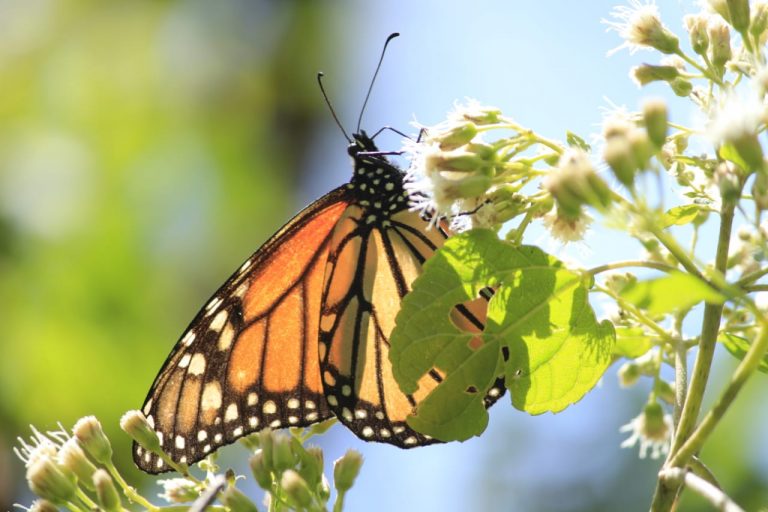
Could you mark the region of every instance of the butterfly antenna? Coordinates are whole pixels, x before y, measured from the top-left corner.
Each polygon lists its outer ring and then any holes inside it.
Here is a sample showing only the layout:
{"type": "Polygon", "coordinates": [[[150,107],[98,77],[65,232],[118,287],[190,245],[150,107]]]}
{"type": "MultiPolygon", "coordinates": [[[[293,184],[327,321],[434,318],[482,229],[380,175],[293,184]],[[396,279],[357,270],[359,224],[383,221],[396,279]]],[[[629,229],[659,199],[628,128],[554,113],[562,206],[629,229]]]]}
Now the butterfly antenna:
{"type": "Polygon", "coordinates": [[[396,32],[389,35],[384,44],[379,61],[369,86],[358,120],[356,131],[360,133],[360,128],[364,112],[371,94],[374,83],[381,67],[386,50],[388,45],[391,40],[399,36],[399,33],[396,32]]]}
{"type": "Polygon", "coordinates": [[[317,78],[318,82],[321,92],[326,103],[331,113],[333,118],[340,129],[343,135],[348,142],[348,143],[352,143],[352,139],[348,136],[346,131],[340,121],[328,97],[323,84],[322,80],[324,73],[318,71],[317,78]]]}

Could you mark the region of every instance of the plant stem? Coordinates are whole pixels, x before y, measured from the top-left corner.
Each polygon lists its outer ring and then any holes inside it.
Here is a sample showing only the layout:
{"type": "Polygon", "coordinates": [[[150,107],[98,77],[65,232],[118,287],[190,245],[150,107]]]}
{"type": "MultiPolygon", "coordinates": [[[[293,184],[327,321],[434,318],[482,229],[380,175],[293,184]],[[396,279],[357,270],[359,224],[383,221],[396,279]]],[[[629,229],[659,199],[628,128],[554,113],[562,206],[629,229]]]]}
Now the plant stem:
{"type": "Polygon", "coordinates": [[[698,451],[719,422],[736,397],[747,380],[756,370],[761,362],[763,357],[768,349],[768,327],[763,326],[756,342],[751,345],[744,358],[735,371],[728,385],[709,412],[705,416],[701,423],[682,446],[669,461],[670,466],[682,466],[698,451]]]}
{"type": "Polygon", "coordinates": [[[675,363],[675,393],[674,416],[673,420],[676,428],[680,421],[681,414],[685,404],[686,398],[688,372],[687,371],[687,347],[681,338],[674,343],[675,363]]]}
{"type": "MultiPolygon", "coordinates": [[[[657,226],[651,226],[650,230],[659,241],[689,273],[706,281],[706,279],[693,261],[686,252],[679,244],[675,238],[671,236],[665,231],[657,226]]],[[[734,215],[731,212],[731,217],[734,215]]]]}
{"type": "Polygon", "coordinates": [[[110,474],[122,489],[124,494],[130,502],[139,504],[149,511],[156,511],[160,509],[148,501],[131,486],[126,482],[120,473],[119,473],[114,465],[110,463],[111,464],[106,465],[106,468],[110,474]]]}
{"type": "MultiPolygon", "coordinates": [[[[715,349],[723,307],[722,304],[706,303],[704,310],[698,352],[693,369],[690,384],[665,467],[669,468],[669,462],[674,459],[680,464],[685,465],[693,452],[688,453],[686,458],[678,457],[678,453],[690,436],[699,415],[715,349]]],[[[724,202],[721,211],[720,225],[714,269],[724,275],[726,268],[735,209],[735,204],[731,202],[724,202]]],[[[659,478],[651,507],[652,511],[665,511],[671,509],[680,488],[680,482],[668,482],[659,478]]],[[[667,234],[660,230],[662,236],[667,234]]],[[[695,269],[699,277],[698,269],[695,269]]],[[[662,243],[665,241],[659,238],[662,243]]]]}
{"type": "Polygon", "coordinates": [[[744,510],[739,506],[728,496],[721,490],[709,482],[691,472],[678,468],[669,468],[660,470],[659,479],[675,486],[680,486],[684,483],[689,488],[697,493],[705,499],[717,510],[724,512],[744,512],[744,510]]]}
{"type": "Polygon", "coordinates": [[[630,267],[640,267],[649,268],[662,271],[668,273],[677,270],[675,267],[661,263],[643,260],[631,260],[629,261],[615,262],[594,267],[586,271],[590,274],[593,275],[607,271],[630,267]]]}

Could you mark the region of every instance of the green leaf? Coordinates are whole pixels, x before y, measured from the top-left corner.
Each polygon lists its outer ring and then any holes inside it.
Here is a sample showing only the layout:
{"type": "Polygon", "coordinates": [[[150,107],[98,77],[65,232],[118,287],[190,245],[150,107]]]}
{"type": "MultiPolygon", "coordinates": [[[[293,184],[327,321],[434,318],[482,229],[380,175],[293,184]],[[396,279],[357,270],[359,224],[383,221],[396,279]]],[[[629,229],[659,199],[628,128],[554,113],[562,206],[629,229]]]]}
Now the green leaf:
{"type": "Polygon", "coordinates": [[[482,432],[488,423],[483,398],[498,376],[505,375],[514,406],[531,413],[556,412],[579,400],[593,387],[610,363],[615,334],[610,322],[598,323],[587,299],[588,291],[581,275],[563,268],[561,263],[534,246],[518,246],[499,240],[492,231],[474,230],[451,238],[425,265],[423,274],[414,282],[412,292],[405,297],[391,337],[390,357],[395,378],[405,393],[417,391],[419,381],[435,369],[444,377],[407,420],[414,429],[442,440],[462,440],[482,432]],[[455,306],[474,299],[489,285],[497,290],[489,304],[485,330],[479,335],[459,329],[449,318],[455,306]]]}
{"type": "MultiPolygon", "coordinates": [[[[751,343],[747,338],[730,333],[724,333],[719,340],[728,351],[735,357],[742,361],[750,347],[751,343]]],[[[759,364],[758,370],[764,373],[768,373],[768,354],[765,354],[759,364]]]]}
{"type": "Polygon", "coordinates": [[[674,272],[663,277],[645,281],[638,281],[627,286],[620,294],[624,299],[638,307],[647,311],[653,315],[660,315],[689,308],[702,301],[719,304],[724,301],[725,297],[698,278],[690,274],[679,272],[674,272]]]}
{"type": "Polygon", "coordinates": [[[661,221],[661,228],[665,229],[673,225],[684,225],[693,222],[698,216],[701,210],[700,205],[692,204],[673,207],[665,213],[661,221]]]}
{"type": "Polygon", "coordinates": [[[614,355],[634,359],[648,352],[653,346],[652,338],[645,333],[642,328],[636,327],[616,327],[616,343],[613,350],[614,355]]]}
{"type": "Polygon", "coordinates": [[[591,152],[591,146],[582,138],[576,134],[570,131],[566,131],[566,142],[569,146],[574,147],[581,149],[586,152],[591,152]]]}
{"type": "Polygon", "coordinates": [[[751,166],[744,160],[733,145],[729,143],[724,143],[719,147],[718,152],[719,156],[724,159],[728,160],[737,165],[744,170],[750,170],[751,166]]]}

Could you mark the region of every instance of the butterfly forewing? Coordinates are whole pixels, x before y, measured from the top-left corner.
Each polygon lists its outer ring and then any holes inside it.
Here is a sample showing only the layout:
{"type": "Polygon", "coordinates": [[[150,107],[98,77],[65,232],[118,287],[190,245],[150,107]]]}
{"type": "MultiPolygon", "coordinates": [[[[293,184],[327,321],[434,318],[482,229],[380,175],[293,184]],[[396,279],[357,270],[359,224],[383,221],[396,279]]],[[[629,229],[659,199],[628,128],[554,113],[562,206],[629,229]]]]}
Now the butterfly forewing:
{"type": "MultiPolygon", "coordinates": [[[[302,211],[248,259],[213,296],[184,333],[157,376],[143,407],[143,412],[158,433],[164,450],[177,462],[191,463],[201,459],[221,445],[230,443],[245,434],[266,427],[305,426],[331,417],[321,386],[317,338],[323,278],[333,230],[348,204],[346,189],[337,189],[302,211]]],[[[141,469],[155,473],[169,470],[158,457],[134,444],[134,460],[141,469]]]]}

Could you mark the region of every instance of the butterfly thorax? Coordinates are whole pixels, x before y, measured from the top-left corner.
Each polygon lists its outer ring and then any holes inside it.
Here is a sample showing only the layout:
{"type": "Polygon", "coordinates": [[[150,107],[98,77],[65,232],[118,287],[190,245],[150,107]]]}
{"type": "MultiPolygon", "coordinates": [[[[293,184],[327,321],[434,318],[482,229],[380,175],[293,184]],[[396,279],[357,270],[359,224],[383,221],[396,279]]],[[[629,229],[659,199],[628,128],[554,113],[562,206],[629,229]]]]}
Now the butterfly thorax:
{"type": "Polygon", "coordinates": [[[391,216],[408,208],[408,203],[403,184],[403,172],[387,160],[364,131],[354,134],[354,141],[349,145],[348,152],[353,160],[353,176],[347,187],[352,194],[352,201],[363,209],[364,213],[363,218],[364,223],[371,226],[387,227],[391,216]]]}

